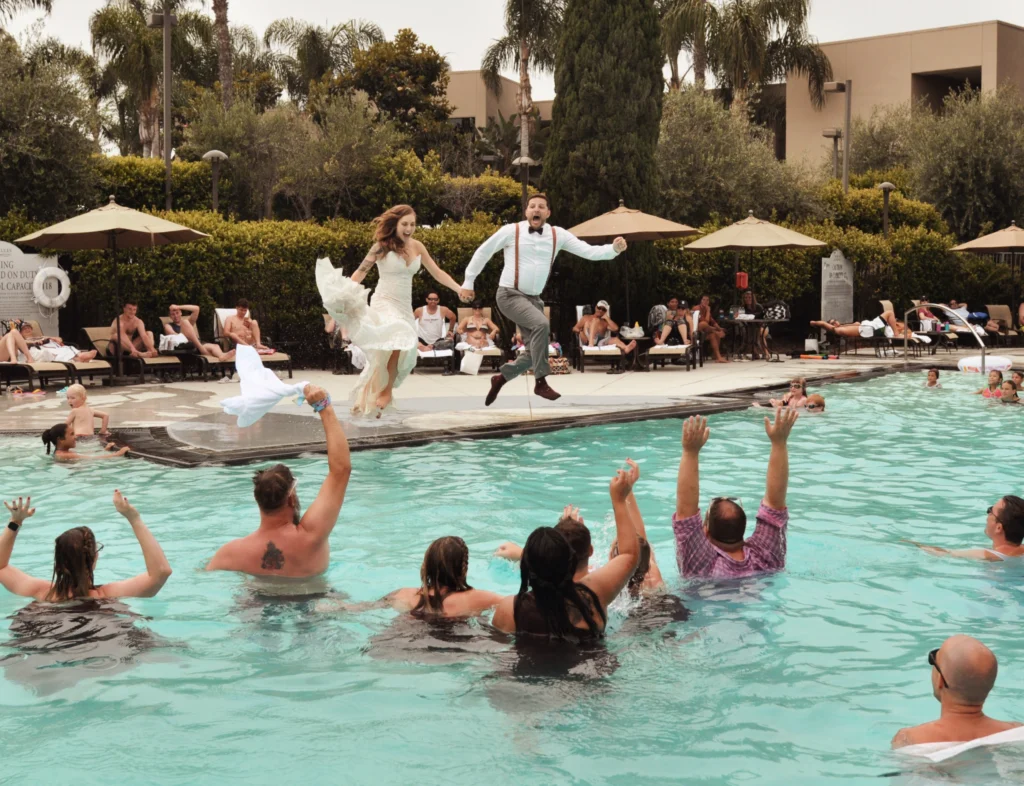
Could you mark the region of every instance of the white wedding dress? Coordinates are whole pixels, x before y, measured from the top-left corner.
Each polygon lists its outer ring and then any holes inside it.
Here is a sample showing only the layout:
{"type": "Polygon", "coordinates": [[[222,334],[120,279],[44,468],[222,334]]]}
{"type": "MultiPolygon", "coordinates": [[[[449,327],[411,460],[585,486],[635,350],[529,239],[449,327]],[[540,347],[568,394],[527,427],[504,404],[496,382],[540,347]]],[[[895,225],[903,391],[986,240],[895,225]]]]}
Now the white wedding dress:
{"type": "Polygon", "coordinates": [[[352,412],[359,414],[377,413],[376,398],[387,385],[388,377],[387,365],[393,351],[400,351],[397,373],[393,388],[398,388],[416,365],[418,342],[412,306],[412,280],[421,267],[419,256],[409,264],[400,255],[390,252],[377,262],[379,281],[367,307],[367,289],[344,275],[340,269],[335,269],[329,259],[318,259],[316,267],[316,281],[325,308],[338,324],[345,328],[351,342],[365,353],[367,361],[352,395],[352,412]]]}

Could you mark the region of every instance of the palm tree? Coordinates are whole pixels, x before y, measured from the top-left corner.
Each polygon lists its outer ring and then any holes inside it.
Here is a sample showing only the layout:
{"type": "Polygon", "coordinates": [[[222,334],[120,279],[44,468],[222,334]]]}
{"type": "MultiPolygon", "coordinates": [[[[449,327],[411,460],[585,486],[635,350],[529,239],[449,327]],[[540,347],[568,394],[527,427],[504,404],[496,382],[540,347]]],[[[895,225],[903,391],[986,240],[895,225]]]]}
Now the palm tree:
{"type": "Polygon", "coordinates": [[[34,8],[38,8],[42,9],[48,13],[52,10],[52,4],[53,0],[0,0],[0,21],[11,18],[18,12],[24,9],[34,8]]]}
{"type": "MultiPolygon", "coordinates": [[[[162,32],[146,27],[149,12],[163,12],[163,1],[149,3],[144,0],[108,0],[107,5],[95,12],[89,21],[94,53],[104,58],[103,67],[109,76],[106,80],[107,96],[115,102],[120,116],[134,108],[138,116],[139,139],[143,157],[160,157],[162,153],[160,138],[160,91],[162,79],[162,32]]],[[[186,72],[202,59],[203,50],[212,43],[212,29],[208,17],[186,9],[190,0],[171,0],[171,11],[177,13],[178,23],[172,34],[172,50],[176,69],[186,72]]]]}
{"type": "MultiPolygon", "coordinates": [[[[530,77],[530,68],[546,72],[554,71],[557,45],[564,8],[564,0],[507,0],[505,11],[505,35],[491,44],[485,52],[481,67],[486,85],[498,96],[502,92],[500,70],[514,68],[519,70],[519,85],[516,98],[520,123],[520,159],[530,159],[530,128],[533,115],[532,88],[530,77]]],[[[525,162],[521,164],[524,210],[528,188],[528,168],[525,162]]]]}
{"type": "Polygon", "coordinates": [[[212,0],[215,21],[214,24],[217,38],[219,77],[221,86],[223,104],[225,109],[229,109],[233,101],[234,87],[234,81],[232,65],[232,52],[231,37],[228,24],[228,0],[212,0]]]}
{"type": "Polygon", "coordinates": [[[704,90],[708,68],[708,43],[711,31],[719,20],[719,7],[714,0],[666,0],[667,7],[662,17],[662,41],[670,46],[677,44],[691,53],[695,86],[704,90]]]}
{"type": "Polygon", "coordinates": [[[337,75],[351,67],[355,53],[385,40],[383,33],[377,25],[363,20],[355,20],[329,28],[313,25],[301,20],[287,18],[273,21],[264,32],[264,44],[269,47],[276,46],[285,51],[278,54],[278,71],[292,98],[301,101],[308,97],[310,82],[321,81],[324,77],[337,75]]]}
{"type": "Polygon", "coordinates": [[[262,40],[250,26],[234,26],[231,30],[232,58],[235,85],[239,92],[244,92],[247,100],[253,102],[259,112],[265,111],[276,104],[283,90],[284,86],[279,78],[279,58],[262,40]]]}

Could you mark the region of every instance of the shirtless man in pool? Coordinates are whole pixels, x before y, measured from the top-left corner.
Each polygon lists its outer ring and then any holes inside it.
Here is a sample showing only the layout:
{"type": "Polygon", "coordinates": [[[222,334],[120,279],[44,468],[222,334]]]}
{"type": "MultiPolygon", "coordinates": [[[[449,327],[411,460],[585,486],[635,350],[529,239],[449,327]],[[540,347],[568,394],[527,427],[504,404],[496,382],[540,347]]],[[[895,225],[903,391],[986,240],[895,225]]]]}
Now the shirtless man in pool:
{"type": "Polygon", "coordinates": [[[1024,499],[1008,494],[988,508],[984,533],[992,542],[991,548],[981,548],[954,550],[922,544],[912,540],[906,541],[935,556],[962,558],[998,562],[1024,557],[1024,499]]]}
{"type": "Polygon", "coordinates": [[[304,394],[308,403],[319,411],[327,442],[328,473],[314,502],[303,514],[296,491],[296,480],[287,466],[279,464],[254,474],[254,495],[260,511],[260,524],[256,531],[245,537],[231,541],[218,550],[207,566],[207,570],[235,571],[257,576],[275,576],[291,578],[307,578],[319,575],[327,569],[330,555],[329,538],[340,512],[351,473],[351,463],[348,442],[325,390],[313,385],[307,385],[304,394]]]}

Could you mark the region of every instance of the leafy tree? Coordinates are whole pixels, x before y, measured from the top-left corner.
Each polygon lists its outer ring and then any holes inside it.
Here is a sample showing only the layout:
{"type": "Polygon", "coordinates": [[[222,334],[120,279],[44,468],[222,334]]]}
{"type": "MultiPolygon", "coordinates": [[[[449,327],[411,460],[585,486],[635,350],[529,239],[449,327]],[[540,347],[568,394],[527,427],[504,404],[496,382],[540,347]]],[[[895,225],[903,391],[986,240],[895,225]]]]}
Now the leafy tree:
{"type": "Polygon", "coordinates": [[[401,149],[378,156],[374,161],[370,177],[366,186],[360,196],[360,203],[363,207],[361,218],[368,219],[378,215],[396,204],[409,204],[415,209],[422,223],[433,223],[441,217],[438,213],[438,199],[442,189],[444,174],[436,154],[430,152],[421,160],[411,149],[401,149]]]}
{"type": "Polygon", "coordinates": [[[53,0],[0,0],[0,22],[12,18],[14,14],[22,10],[33,8],[38,8],[42,9],[48,13],[52,11],[53,0]]]}
{"type": "Polygon", "coordinates": [[[269,47],[279,47],[281,51],[277,55],[278,74],[286,85],[291,98],[301,103],[308,97],[311,83],[336,78],[350,69],[357,53],[368,47],[384,41],[384,35],[376,24],[357,19],[328,28],[314,25],[294,18],[273,21],[264,33],[264,43],[269,47]]]}
{"type": "Polygon", "coordinates": [[[365,92],[382,113],[394,120],[402,131],[407,134],[418,156],[423,157],[435,142],[451,132],[448,120],[452,109],[446,98],[449,79],[448,61],[432,47],[421,43],[413,31],[402,28],[392,41],[382,41],[354,53],[352,69],[336,82],[336,87],[345,90],[355,89],[365,92]]]}
{"type": "MultiPolygon", "coordinates": [[[[485,83],[499,97],[502,91],[501,70],[511,68],[519,70],[519,84],[516,97],[519,119],[528,121],[520,123],[520,158],[531,158],[531,135],[534,118],[530,69],[552,73],[556,63],[556,52],[565,4],[565,0],[507,0],[505,10],[505,35],[491,44],[485,52],[481,66],[485,83]]],[[[523,197],[525,203],[528,167],[522,168],[523,197]]]]}
{"type": "Polygon", "coordinates": [[[42,60],[29,63],[15,42],[8,36],[0,35],[0,153],[0,214],[4,214],[16,206],[22,206],[33,219],[49,221],[68,217],[81,206],[92,206],[95,177],[93,157],[99,150],[90,132],[96,125],[94,108],[82,93],[77,75],[67,64],[42,60]]]}
{"type": "Polygon", "coordinates": [[[284,89],[284,84],[278,76],[278,59],[273,50],[266,46],[249,26],[236,26],[231,29],[232,56],[235,90],[262,112],[277,104],[284,89]]]}
{"type": "MultiPolygon", "coordinates": [[[[850,162],[850,172],[857,174],[873,170],[887,170],[892,168],[909,166],[911,159],[913,134],[911,108],[908,103],[889,107],[875,107],[869,118],[855,117],[852,123],[851,134],[852,138],[850,162]]],[[[922,111],[929,111],[922,107],[922,111]]]]}

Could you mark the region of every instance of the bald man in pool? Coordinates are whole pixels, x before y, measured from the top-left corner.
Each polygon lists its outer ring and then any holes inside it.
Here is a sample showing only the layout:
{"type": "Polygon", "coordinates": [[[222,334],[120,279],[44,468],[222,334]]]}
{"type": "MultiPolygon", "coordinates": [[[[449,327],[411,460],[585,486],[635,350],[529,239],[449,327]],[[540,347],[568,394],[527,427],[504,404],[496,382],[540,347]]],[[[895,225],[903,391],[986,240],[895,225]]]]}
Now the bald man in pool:
{"type": "Polygon", "coordinates": [[[323,573],[328,567],[330,552],[328,540],[339,515],[351,473],[350,452],[346,437],[331,404],[330,396],[323,389],[309,384],[304,391],[306,400],[320,416],[327,441],[328,473],[315,500],[306,511],[302,513],[296,489],[296,480],[287,466],[279,464],[258,472],[253,476],[254,494],[260,513],[259,528],[250,535],[227,543],[213,557],[205,569],[243,572],[250,575],[307,578],[323,573]]]}
{"type": "Polygon", "coordinates": [[[946,640],[939,649],[931,651],[928,655],[933,693],[941,705],[940,718],[935,721],[900,730],[892,740],[892,748],[927,743],[967,742],[1021,726],[1020,723],[991,719],[983,713],[983,705],[995,683],[997,672],[997,659],[993,652],[978,640],[966,635],[956,635],[946,640]]]}

